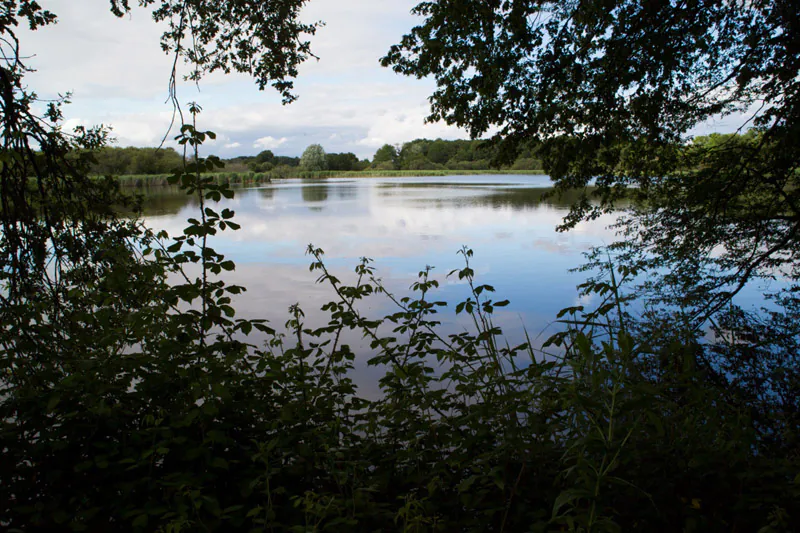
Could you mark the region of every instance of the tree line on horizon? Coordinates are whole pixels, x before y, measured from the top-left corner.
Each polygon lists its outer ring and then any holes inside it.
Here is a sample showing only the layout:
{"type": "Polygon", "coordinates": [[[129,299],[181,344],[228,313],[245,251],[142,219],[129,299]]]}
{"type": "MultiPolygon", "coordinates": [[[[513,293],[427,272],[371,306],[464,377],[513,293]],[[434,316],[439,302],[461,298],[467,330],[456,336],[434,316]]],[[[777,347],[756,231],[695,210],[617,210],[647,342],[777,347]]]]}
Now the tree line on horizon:
{"type": "MultiPolygon", "coordinates": [[[[270,150],[264,150],[254,156],[239,156],[225,160],[225,170],[237,172],[266,172],[297,169],[309,171],[418,170],[487,170],[491,168],[518,170],[538,170],[542,168],[541,162],[536,156],[534,147],[525,147],[512,163],[500,166],[494,163],[498,158],[498,147],[489,140],[442,140],[417,139],[400,145],[383,144],[370,159],[360,159],[353,153],[327,153],[321,145],[313,144],[306,148],[302,157],[276,155],[270,150]]],[[[96,163],[92,166],[95,173],[101,175],[153,175],[168,174],[181,165],[182,156],[173,148],[104,147],[94,153],[96,163]]]]}
{"type": "MultiPolygon", "coordinates": [[[[353,153],[327,153],[320,144],[311,144],[300,157],[276,155],[270,150],[264,150],[254,156],[239,156],[223,160],[227,172],[275,172],[289,174],[296,170],[311,171],[335,171],[448,170],[476,171],[493,169],[510,170],[542,170],[543,164],[538,145],[530,144],[522,147],[516,155],[511,157],[501,153],[502,146],[487,140],[442,140],[418,139],[398,145],[385,144],[369,159],[360,159],[353,153]]],[[[182,165],[182,157],[174,148],[104,147],[94,152],[93,172],[99,175],[158,175],[169,174],[182,165]]],[[[721,144],[735,138],[749,139],[755,132],[725,134],[715,133],[696,137],[691,141],[694,146],[702,148],[721,144]]]]}

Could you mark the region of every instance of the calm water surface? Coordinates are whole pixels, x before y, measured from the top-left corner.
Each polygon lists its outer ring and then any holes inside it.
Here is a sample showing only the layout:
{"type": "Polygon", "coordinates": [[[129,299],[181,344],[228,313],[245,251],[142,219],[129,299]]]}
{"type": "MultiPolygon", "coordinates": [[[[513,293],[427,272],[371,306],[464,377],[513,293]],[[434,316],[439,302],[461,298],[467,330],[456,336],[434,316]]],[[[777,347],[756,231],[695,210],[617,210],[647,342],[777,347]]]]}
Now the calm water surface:
{"type": "MultiPolygon", "coordinates": [[[[332,288],[315,283],[319,272],[309,272],[310,257],[304,254],[308,244],[323,248],[328,269],[346,284],[355,283],[354,268],[362,256],[371,257],[386,288],[398,296],[411,295],[410,286],[427,264],[435,267],[433,276],[442,283],[434,298],[450,304],[438,317],[444,334],[472,329],[469,317],[454,314],[454,306],[469,295],[467,284],[447,275],[450,270],[463,267],[463,258],[456,253],[464,244],[475,250],[472,265],[479,283],[495,286],[495,300],[510,299],[510,306],[496,309],[494,320],[512,345],[524,342],[526,329],[536,348],[561,326],[553,322],[558,311],[568,306],[597,304],[579,296],[576,286],[584,281],[585,274],[569,272],[583,263],[583,254],[593,246],[611,243],[616,235],[607,228],[616,218],[610,215],[561,234],[554,229],[566,213],[572,198],[557,200],[541,198],[550,184],[547,176],[501,176],[493,175],[414,178],[364,178],[315,181],[288,180],[257,188],[237,190],[236,198],[219,206],[234,209],[241,230],[224,232],[211,240],[210,245],[237,263],[235,272],[226,273],[226,282],[246,286],[248,291],[233,301],[239,317],[268,319],[279,332],[288,318],[287,307],[298,302],[304,311],[307,327],[325,326],[329,318],[319,308],[335,298],[332,288]]],[[[172,235],[181,235],[187,218],[198,216],[198,203],[182,192],[161,192],[147,197],[145,217],[151,228],[165,229],[172,235]]],[[[357,354],[354,377],[363,395],[379,396],[377,382],[383,371],[365,364],[370,354],[368,343],[355,332],[346,332],[342,338],[357,354]]],[[[398,310],[382,295],[372,296],[358,308],[368,318],[378,318],[398,310]]],[[[759,306],[765,302],[762,293],[770,287],[758,285],[736,296],[740,306],[759,306]]],[[[250,342],[264,341],[251,335],[250,342]]]]}
{"type": "MultiPolygon", "coordinates": [[[[331,289],[315,283],[318,273],[308,271],[311,258],[304,253],[309,243],[324,250],[327,264],[345,283],[355,280],[352,270],[362,255],[373,259],[379,275],[389,289],[399,295],[407,295],[420,270],[430,264],[442,285],[435,298],[450,302],[450,310],[441,316],[446,330],[461,330],[469,324],[452,313],[453,306],[467,296],[466,284],[445,274],[464,265],[457,251],[465,244],[476,252],[471,262],[479,282],[496,287],[496,300],[509,299],[512,305],[497,311],[495,319],[514,343],[522,340],[525,326],[530,334],[544,338],[554,331],[552,322],[560,309],[580,303],[576,287],[584,277],[568,271],[582,263],[582,254],[592,246],[613,241],[613,232],[606,228],[613,217],[582,225],[568,233],[556,233],[555,227],[567,211],[569,199],[541,199],[550,182],[546,176],[489,176],[329,179],[323,181],[289,180],[256,188],[237,190],[236,198],[221,205],[235,210],[241,230],[225,232],[212,240],[211,246],[237,263],[236,271],[228,274],[226,281],[246,286],[249,291],[235,302],[241,316],[266,318],[281,326],[287,318],[286,307],[300,302],[310,325],[322,325],[325,319],[318,307],[333,299],[331,289]]],[[[168,230],[171,235],[180,235],[188,217],[197,216],[198,203],[179,193],[149,196],[145,218],[151,227],[168,230]]],[[[394,311],[384,298],[374,297],[367,303],[365,312],[374,314],[394,311]]]]}

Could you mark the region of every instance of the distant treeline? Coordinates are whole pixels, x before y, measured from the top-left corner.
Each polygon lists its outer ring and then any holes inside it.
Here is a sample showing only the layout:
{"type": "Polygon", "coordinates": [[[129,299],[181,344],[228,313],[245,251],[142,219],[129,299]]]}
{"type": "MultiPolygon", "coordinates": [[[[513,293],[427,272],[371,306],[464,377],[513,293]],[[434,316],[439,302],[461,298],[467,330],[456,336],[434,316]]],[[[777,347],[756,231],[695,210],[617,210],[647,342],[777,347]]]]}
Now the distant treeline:
{"type": "MultiPolygon", "coordinates": [[[[439,139],[434,140],[418,139],[399,146],[385,145],[376,152],[371,163],[371,168],[377,170],[486,170],[497,167],[493,165],[498,155],[497,145],[485,140],[457,140],[451,141],[439,139]]],[[[501,167],[501,169],[524,170],[537,170],[542,168],[540,160],[535,157],[535,151],[532,147],[523,149],[512,164],[501,167]]]]}
{"type": "MultiPolygon", "coordinates": [[[[378,149],[371,160],[367,159],[359,160],[354,153],[327,153],[318,145],[312,145],[306,152],[312,151],[314,157],[298,157],[278,156],[268,149],[254,156],[241,156],[225,160],[226,165],[224,171],[287,174],[291,174],[298,170],[317,171],[341,171],[350,172],[366,170],[377,171],[407,170],[411,171],[430,170],[485,170],[498,167],[491,165],[497,154],[497,147],[486,140],[441,140],[418,139],[401,145],[387,144],[378,149]]],[[[171,148],[127,148],[106,147],[96,153],[95,172],[100,175],[167,175],[182,164],[181,154],[171,148]]],[[[511,170],[541,170],[541,162],[536,158],[534,149],[524,149],[512,164],[500,168],[511,170]]]]}
{"type": "MultiPolygon", "coordinates": [[[[418,139],[401,145],[386,144],[377,150],[372,159],[359,160],[354,153],[326,153],[323,147],[317,144],[310,145],[301,157],[276,156],[271,150],[265,150],[254,156],[241,156],[225,160],[225,166],[222,172],[266,174],[270,177],[298,177],[302,174],[325,172],[349,172],[439,171],[445,173],[449,171],[541,171],[542,163],[533,144],[523,148],[512,163],[499,166],[494,163],[499,157],[499,149],[496,144],[486,140],[441,140],[418,139]]],[[[174,148],[118,148],[106,147],[96,152],[95,172],[100,175],[112,175],[161,176],[170,174],[183,163],[181,156],[174,148]]],[[[689,146],[702,150],[752,137],[756,132],[741,134],[715,134],[695,137],[689,146]]]]}
{"type": "MultiPolygon", "coordinates": [[[[497,167],[491,165],[498,155],[496,145],[486,140],[441,140],[418,139],[401,145],[386,144],[377,150],[372,159],[359,160],[354,153],[326,153],[320,145],[312,145],[305,150],[304,157],[296,158],[276,156],[270,151],[266,150],[253,157],[244,156],[228,160],[231,167],[244,166],[255,172],[267,172],[283,167],[299,167],[311,171],[382,171],[405,170],[417,171],[422,170],[486,170],[497,167]]],[[[534,155],[534,149],[524,149],[513,163],[501,168],[517,170],[541,170],[541,163],[534,155]]]]}
{"type": "Polygon", "coordinates": [[[103,147],[95,153],[96,162],[94,168],[95,172],[100,175],[154,175],[169,174],[182,165],[182,156],[172,148],[142,148],[128,147],[124,148],[110,147],[103,147]]]}

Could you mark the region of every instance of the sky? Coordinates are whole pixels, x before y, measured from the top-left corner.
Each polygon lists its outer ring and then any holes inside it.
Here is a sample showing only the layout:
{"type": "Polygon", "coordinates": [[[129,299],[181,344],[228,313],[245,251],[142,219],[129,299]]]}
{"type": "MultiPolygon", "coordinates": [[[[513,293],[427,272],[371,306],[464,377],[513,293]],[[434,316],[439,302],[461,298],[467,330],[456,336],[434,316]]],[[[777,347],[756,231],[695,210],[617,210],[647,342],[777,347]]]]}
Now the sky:
{"type": "MultiPolygon", "coordinates": [[[[194,101],[203,106],[199,127],[216,132],[219,138],[207,147],[222,158],[255,154],[267,148],[277,155],[299,156],[309,144],[320,143],[327,152],[352,152],[361,158],[371,158],[384,143],[396,144],[422,137],[453,139],[469,137],[463,130],[441,124],[424,124],[429,108],[427,99],[436,86],[433,81],[399,76],[377,62],[418,20],[410,12],[417,0],[312,0],[303,11],[302,22],[326,22],[311,39],[313,53],[321,58],[304,63],[295,84],[298,101],[283,107],[278,93],[270,88],[260,92],[251,78],[244,75],[213,74],[200,82],[199,90],[194,84],[181,84],[178,96],[183,103],[194,101]]],[[[71,103],[65,110],[66,126],[104,124],[112,127],[117,146],[158,146],[169,126],[172,107],[166,102],[171,60],[158,46],[162,28],[154,23],[146,9],[134,8],[130,15],[120,20],[110,13],[108,0],[46,0],[41,4],[58,15],[58,24],[22,35],[22,52],[36,72],[28,76],[27,83],[40,97],[49,98],[71,91],[71,103]]]]}
{"type": "MultiPolygon", "coordinates": [[[[177,91],[181,102],[198,102],[203,108],[199,128],[216,132],[217,140],[206,145],[211,153],[226,158],[272,150],[276,155],[299,156],[309,144],[321,144],[327,152],[353,152],[360,158],[371,158],[384,143],[399,144],[418,138],[468,139],[466,132],[442,123],[425,124],[424,119],[429,111],[428,96],[435,90],[434,80],[403,77],[379,65],[378,59],[420,20],[409,13],[418,0],[311,0],[301,16],[303,22],[325,21],[312,40],[312,50],[319,58],[302,64],[295,87],[300,100],[284,107],[277,92],[270,88],[260,92],[251,78],[239,74],[207,76],[198,86],[182,83],[177,91]]],[[[120,20],[110,13],[108,0],[44,0],[41,5],[59,15],[59,23],[33,32],[21,31],[22,54],[28,57],[28,65],[38,70],[26,78],[28,85],[44,99],[71,92],[71,104],[65,110],[66,128],[103,124],[110,127],[117,146],[157,146],[170,125],[172,106],[166,102],[171,58],[160,50],[159,39],[164,27],[155,24],[146,9],[134,8],[131,14],[120,20]]],[[[695,130],[695,134],[731,130],[730,121],[714,121],[695,130]]]]}

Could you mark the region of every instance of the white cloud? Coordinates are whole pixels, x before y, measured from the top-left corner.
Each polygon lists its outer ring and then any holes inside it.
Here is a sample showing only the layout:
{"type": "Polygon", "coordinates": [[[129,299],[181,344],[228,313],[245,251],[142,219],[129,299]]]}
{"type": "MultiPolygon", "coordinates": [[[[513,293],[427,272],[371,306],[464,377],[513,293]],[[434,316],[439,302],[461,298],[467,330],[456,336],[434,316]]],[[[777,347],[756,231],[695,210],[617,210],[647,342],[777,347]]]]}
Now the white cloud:
{"type": "Polygon", "coordinates": [[[415,107],[408,107],[405,113],[391,115],[387,113],[375,118],[372,122],[365,136],[356,142],[360,146],[378,148],[385,144],[399,144],[413,140],[420,137],[453,139],[458,138],[465,138],[463,131],[443,123],[426,124],[425,120],[428,110],[423,104],[415,107]]]}
{"type": "Polygon", "coordinates": [[[32,32],[26,29],[20,31],[21,49],[24,56],[33,55],[26,62],[38,71],[28,76],[28,81],[36,87],[41,96],[51,96],[73,90],[75,103],[84,99],[101,100],[120,98],[133,100],[159,97],[166,92],[171,59],[160,48],[159,39],[166,26],[152,21],[149,10],[134,8],[130,16],[119,19],[110,12],[108,0],[48,0],[46,7],[58,16],[58,23],[32,32]]]}
{"type": "MultiPolygon", "coordinates": [[[[136,113],[122,113],[98,117],[90,122],[97,123],[103,123],[111,127],[111,135],[117,146],[159,146],[164,139],[166,146],[176,146],[174,138],[178,131],[174,128],[168,132],[171,117],[171,113],[163,110],[154,110],[150,112],[146,109],[136,113]]],[[[91,121],[83,118],[84,123],[91,121]]],[[[88,112],[85,108],[82,112],[88,112]]]]}
{"type": "Polygon", "coordinates": [[[231,142],[233,143],[228,143],[224,145],[224,148],[229,149],[233,148],[237,148],[241,146],[241,143],[237,142],[231,142]]]}
{"type": "Polygon", "coordinates": [[[288,139],[284,137],[277,139],[271,136],[268,136],[257,139],[253,144],[254,147],[264,150],[277,148],[286,143],[288,139]]]}

